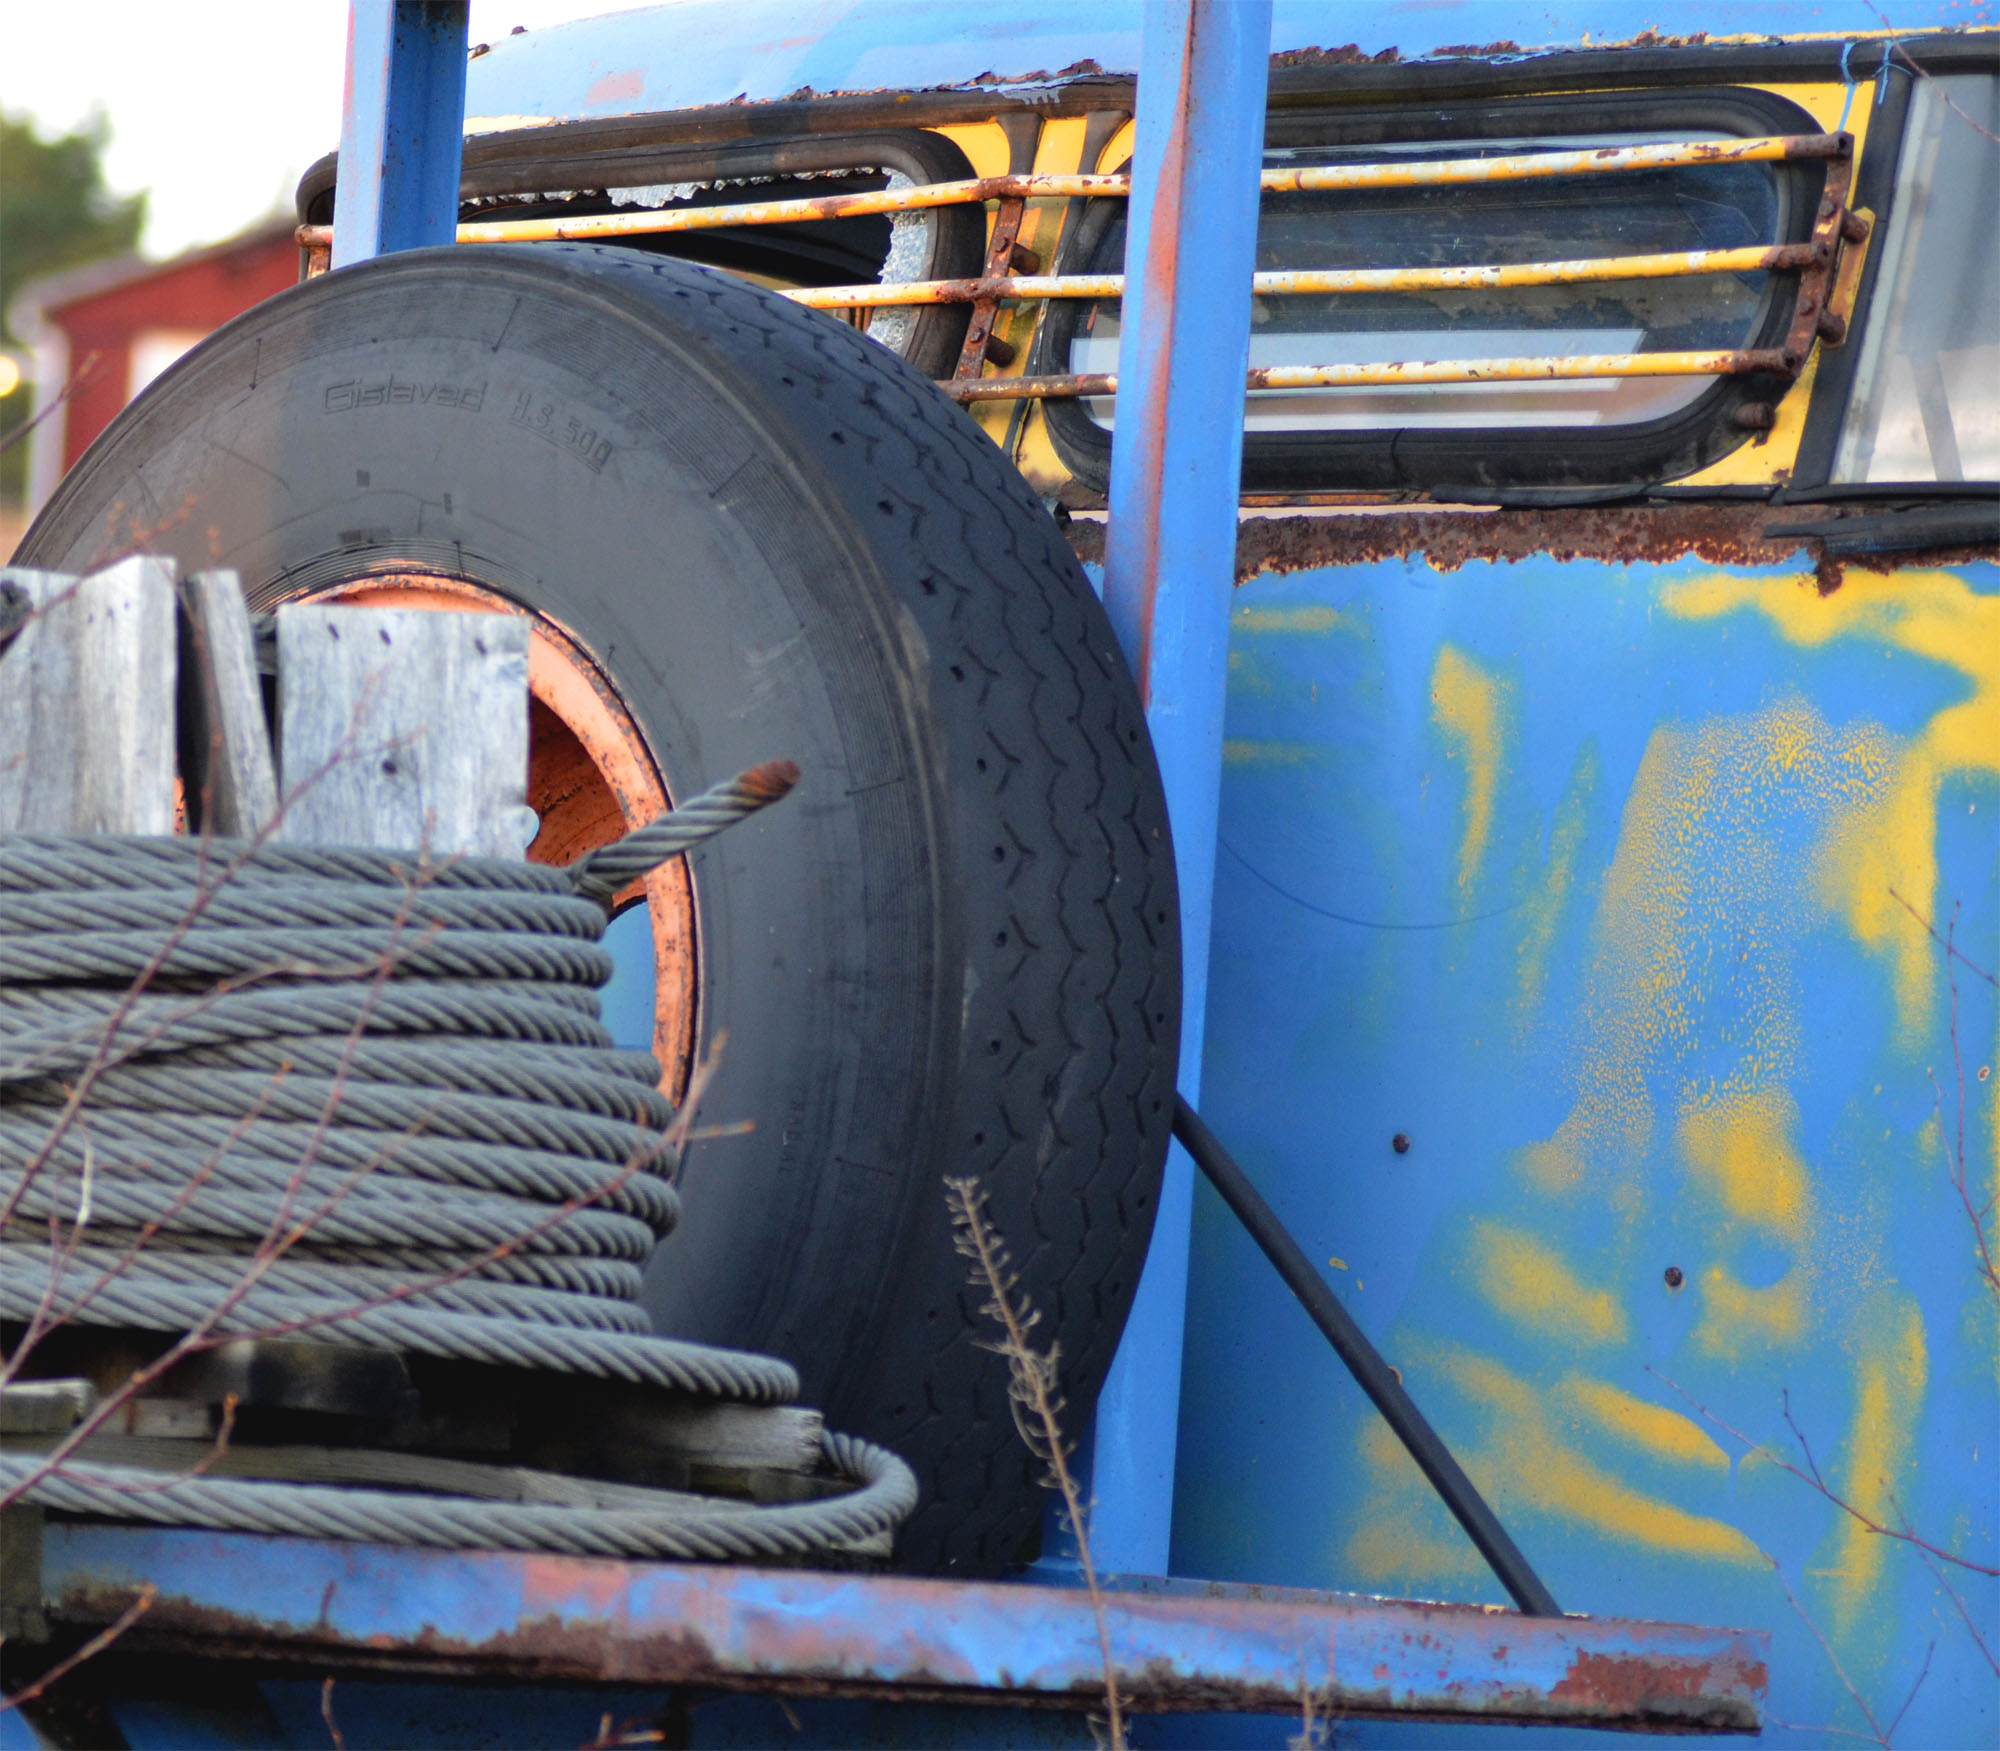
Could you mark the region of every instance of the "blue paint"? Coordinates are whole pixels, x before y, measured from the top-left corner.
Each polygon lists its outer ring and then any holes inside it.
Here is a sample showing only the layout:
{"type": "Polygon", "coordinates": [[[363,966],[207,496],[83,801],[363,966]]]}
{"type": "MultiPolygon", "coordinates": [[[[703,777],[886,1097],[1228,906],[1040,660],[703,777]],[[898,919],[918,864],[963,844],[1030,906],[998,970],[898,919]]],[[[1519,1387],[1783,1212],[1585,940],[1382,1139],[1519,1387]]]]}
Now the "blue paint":
{"type": "MultiPolygon", "coordinates": [[[[1253,0],[1162,0],[1147,9],[1136,117],[1128,259],[1134,265],[1118,359],[1122,420],[1112,463],[1103,601],[1140,684],[1173,827],[1183,963],[1180,1090],[1198,1105],[1229,626],[1242,443],[1241,413],[1264,122],[1270,8],[1253,0]]],[[[1102,1569],[1161,1574],[1168,1569],[1193,1167],[1177,1145],[1170,1153],[1148,1256],[1117,1356],[1098,1400],[1092,1466],[1094,1555],[1102,1569]]]]}
{"type": "MultiPolygon", "coordinates": [[[[468,114],[475,116],[601,116],[665,111],[700,105],[777,101],[807,88],[820,94],[960,86],[986,74],[998,89],[1046,85],[1057,72],[1088,58],[1108,73],[1135,73],[1140,65],[1140,0],[1019,0],[973,8],[916,0],[682,0],[681,4],[620,12],[498,39],[471,67],[468,114]]],[[[1883,22],[1867,0],[1742,0],[1721,13],[1714,0],[1571,0],[1524,9],[1513,0],[1392,0],[1366,7],[1329,7],[1324,0],[1278,0],[1271,10],[1273,51],[1355,44],[1369,56],[1393,49],[1408,61],[1466,45],[1519,42],[1524,51],[1627,41],[1642,33],[1879,33],[1883,22]]],[[[1916,0],[1886,9],[1900,29],[1915,31],[1993,22],[1989,12],[1951,0],[1916,0]]]]}
{"type": "MultiPolygon", "coordinates": [[[[580,1667],[629,1688],[606,1698],[614,1715],[634,1701],[638,1678],[649,1673],[656,1694],[682,1675],[750,1685],[775,1668],[803,1684],[939,1687],[1067,1706],[1095,1690],[1101,1673],[1092,1603],[1074,1590],[665,1563],[643,1564],[491,1552],[461,1553],[135,1527],[57,1524],[48,1527],[42,1578],[53,1615],[88,1613],[158,1577],[164,1583],[147,1616],[152,1633],[231,1622],[277,1657],[312,1668],[361,1650],[372,1660],[446,1658],[492,1674],[512,1674],[544,1648],[549,1671],[580,1667]]],[[[1331,1687],[1371,1707],[1523,1714],[1574,1709],[1607,1664],[1626,1670],[1628,1685],[1671,1707],[1699,1669],[1705,1697],[1739,1706],[1754,1692],[1762,1642],[1735,1632],[1609,1621],[1527,1620],[1462,1608],[1424,1608],[1320,1592],[1274,1598],[1246,1589],[1156,1581],[1106,1584],[1104,1625],[1122,1668],[1154,1685],[1173,1677],[1209,1697],[1232,1685],[1251,1706],[1287,1708],[1294,1686],[1331,1687]]],[[[170,1736],[187,1698],[122,1691],[170,1736]]],[[[511,1743],[529,1709],[496,1735],[487,1709],[472,1734],[445,1742],[511,1743]]],[[[234,1715],[261,1705],[218,1685],[215,1706],[234,1715]]],[[[534,1708],[563,1711],[569,1682],[539,1691],[534,1708]]],[[[273,1695],[269,1704],[298,1715],[298,1698],[273,1695]]]]}
{"type": "MultiPolygon", "coordinates": [[[[1628,567],[1544,558],[1440,574],[1399,561],[1254,579],[1237,591],[1205,1067],[1206,1113],[1390,1358],[1568,1610],[1762,1626],[1774,1634],[1772,1718],[1860,1729],[1855,1710],[1766,1566],[1653,1545],[1604,1521],[1571,1490],[1544,1491],[1547,1457],[1480,1381],[1515,1380],[1549,1438],[1604,1483],[1740,1535],[1778,1558],[1816,1622],[1836,1634],[1842,1515],[1774,1466],[1729,1466],[1742,1449],[1718,1430],[1715,1462],[1691,1465],[1622,1441],[1579,1409],[1570,1381],[1589,1381],[1700,1422],[1663,1375],[1763,1442],[1785,1443],[1785,1403],[1837,1481],[1853,1449],[1861,1363],[1879,1303],[1921,1318],[1929,1388],[1909,1412],[1897,1497],[1914,1524],[1990,1564],[2000,1511],[1990,1330],[1964,1218],[1926,1128],[1953,1061],[1942,956],[1914,1036],[1898,1030],[1894,951],[1861,943],[1818,886],[1846,815],[1837,753],[1875,745],[1895,756],[1971,687],[1958,666],[1865,630],[1795,643],[1754,606],[1699,619],[1673,609],[1676,589],[1714,575],[1755,580],[1781,602],[1817,603],[1808,580],[1683,563],[1628,567]],[[1813,1208],[1805,1247],[1720,1208],[1678,1128],[1682,1106],[1732,1084],[1782,1097],[1784,1145],[1806,1169],[1813,1208]],[[1621,846],[1632,868],[1651,778],[1687,776],[1713,757],[1708,801],[1677,818],[1696,855],[1656,860],[1686,904],[1658,1014],[1618,1018],[1609,994],[1632,908],[1613,887],[1621,846]],[[1487,848],[1469,887],[1459,883],[1471,781],[1438,716],[1439,662],[1448,646],[1496,682],[1504,721],[1487,848]],[[1500,1231],[1526,1234],[1617,1307],[1623,1331],[1603,1341],[1508,1314],[1495,1287],[1500,1231]],[[1578,1193],[1544,1187],[1528,1166],[1616,1056],[1621,1026],[1648,1036],[1614,1093],[1620,1111],[1652,1115],[1628,1141],[1599,1126],[1578,1193]],[[1724,1347],[1711,1269],[1752,1292],[1804,1286],[1805,1323],[1724,1347]],[[1523,964],[1567,807],[1573,874],[1547,930],[1537,1001],[1524,999],[1523,964]],[[1795,748],[1769,729],[1788,713],[1806,733],[1795,748]]],[[[1194,1222],[1174,1551],[1176,1571],[1282,1584],[1361,1585],[1407,1596],[1501,1597],[1441,1510],[1385,1481],[1370,1410],[1215,1198],[1202,1190],[1194,1222]],[[1367,1532],[1385,1524],[1402,1547],[1368,1563],[1367,1532]]],[[[1994,1729],[1992,1676],[1949,1603],[1913,1553],[1891,1549],[1867,1618],[1837,1644],[1868,1667],[1866,1694],[1892,1715],[1937,1643],[1899,1743],[1978,1743],[1994,1729]]],[[[1959,900],[1959,942],[1990,969],[2000,937],[2000,788],[1989,771],[1948,775],[1933,807],[1941,912],[1959,900]]],[[[1993,988],[1961,974],[1959,1040],[1968,1080],[1967,1157],[1991,1188],[1993,988]]],[[[1951,1576],[1987,1624],[2000,1604],[1990,1577],[1951,1576]]],[[[1986,599],[2000,593],[2000,567],[1981,563],[1947,573],[1986,599]]],[[[1354,1724],[1343,1741],[1405,1744],[1404,1730],[1354,1724]]],[[[1774,1744],[1822,1742],[1773,1726],[1774,1744]]]]}
{"type": "Polygon", "coordinates": [[[467,6],[464,0],[351,0],[347,68],[332,257],[335,268],[391,251],[448,244],[455,240],[466,86],[467,6]]]}
{"type": "Polygon", "coordinates": [[[607,926],[601,944],[614,960],[611,979],[599,994],[602,1018],[617,1047],[647,1052],[653,1049],[657,970],[648,902],[641,901],[618,914],[607,926]]]}

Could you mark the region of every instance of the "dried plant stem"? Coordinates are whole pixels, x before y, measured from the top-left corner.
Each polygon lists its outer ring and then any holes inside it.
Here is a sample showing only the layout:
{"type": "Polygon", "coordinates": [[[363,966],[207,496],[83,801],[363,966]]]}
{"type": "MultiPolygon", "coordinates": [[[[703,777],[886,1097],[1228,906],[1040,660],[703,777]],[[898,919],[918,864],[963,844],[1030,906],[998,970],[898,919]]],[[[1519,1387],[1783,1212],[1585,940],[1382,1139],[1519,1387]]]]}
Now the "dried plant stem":
{"type": "Polygon", "coordinates": [[[1866,1722],[1872,1736],[1885,1751],[1893,1751],[1890,1740],[1866,1702],[1848,1677],[1829,1643],[1802,1606],[1777,1560],[1768,1553],[1759,1553],[1769,1562],[1791,1607],[1818,1645],[1835,1674],[1866,1722]]]}
{"type": "Polygon", "coordinates": [[[972,1282],[989,1296],[982,1310],[998,1322],[1004,1335],[1000,1344],[989,1346],[1007,1357],[1010,1369],[1010,1393],[1016,1424],[1031,1452],[1048,1465],[1048,1482],[1060,1492],[1078,1551],[1079,1562],[1094,1615],[1102,1666],[1110,1751],[1125,1751],[1124,1717],[1110,1642],[1106,1612],[1090,1549],[1085,1514],[1068,1458],[1059,1418],[1062,1403],[1057,1386],[1058,1348],[1039,1353],[1029,1343],[1029,1334],[1040,1314],[1017,1293],[1018,1286],[1004,1243],[994,1231],[986,1213],[984,1193],[975,1177],[946,1178],[957,1249],[973,1263],[972,1282]]]}
{"type": "Polygon", "coordinates": [[[157,1586],[147,1582],[139,1595],[114,1622],[20,1690],[9,1694],[0,1694],[0,1713],[35,1701],[51,1687],[123,1635],[150,1607],[157,1595],[157,1586]]]}
{"type": "Polygon", "coordinates": [[[1708,1422],[1732,1436],[1745,1447],[1812,1487],[1832,1504],[1874,1534],[1908,1544],[1944,1562],[1990,1577],[2000,1576],[2000,1567],[1980,1563],[1939,1547],[1912,1531],[1893,1528],[1863,1512],[1826,1484],[1801,1436],[1801,1443],[1809,1469],[1802,1469],[1723,1419],[1670,1376],[1648,1363],[1646,1369],[1681,1397],[1708,1422]]]}

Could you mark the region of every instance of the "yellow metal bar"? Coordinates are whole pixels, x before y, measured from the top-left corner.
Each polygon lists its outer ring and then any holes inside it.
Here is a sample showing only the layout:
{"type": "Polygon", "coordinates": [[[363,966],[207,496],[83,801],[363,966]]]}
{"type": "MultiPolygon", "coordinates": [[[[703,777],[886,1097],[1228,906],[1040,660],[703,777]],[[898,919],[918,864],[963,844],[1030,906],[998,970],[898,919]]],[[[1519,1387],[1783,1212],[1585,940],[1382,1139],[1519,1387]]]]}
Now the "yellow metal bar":
{"type": "MultiPolygon", "coordinates": [[[[1129,177],[1105,174],[1038,174],[994,177],[883,190],[706,207],[582,217],[468,222],[457,227],[457,240],[462,243],[572,240],[658,234],[733,226],[801,222],[917,210],[1001,198],[1121,197],[1129,194],[1129,177]]],[[[1700,165],[1843,157],[1852,147],[1849,135],[1837,134],[1719,139],[1591,150],[1528,153],[1496,157],[1312,167],[1264,172],[1259,182],[1263,192],[1311,192],[1473,184],[1700,165]]],[[[331,227],[301,226],[297,238],[308,249],[330,238],[331,227]]]]}
{"type": "Polygon", "coordinates": [[[1307,192],[1473,184],[1648,169],[1843,157],[1851,148],[1851,137],[1844,134],[1767,136],[1417,162],[1340,165],[1264,172],[1260,181],[1262,192],[1307,192]]]}
{"type": "MultiPolygon", "coordinates": [[[[1792,361],[1779,349],[1696,351],[1483,359],[1382,362],[1318,366],[1275,366],[1252,369],[1246,378],[1246,390],[1361,388],[1615,378],[1735,375],[1759,372],[1795,375],[1792,361]]],[[[1036,377],[997,377],[939,384],[946,394],[961,401],[1116,395],[1115,372],[1036,377]]]]}
{"type": "MultiPolygon", "coordinates": [[[[1518,264],[1469,265],[1461,267],[1270,271],[1253,275],[1253,292],[1265,295],[1304,295],[1523,287],[1767,271],[1808,266],[1817,256],[1812,244],[1796,244],[1518,264]]],[[[842,309],[1037,298],[1115,300],[1124,296],[1124,275],[1044,275],[787,289],[781,294],[811,309],[842,309]]]]}

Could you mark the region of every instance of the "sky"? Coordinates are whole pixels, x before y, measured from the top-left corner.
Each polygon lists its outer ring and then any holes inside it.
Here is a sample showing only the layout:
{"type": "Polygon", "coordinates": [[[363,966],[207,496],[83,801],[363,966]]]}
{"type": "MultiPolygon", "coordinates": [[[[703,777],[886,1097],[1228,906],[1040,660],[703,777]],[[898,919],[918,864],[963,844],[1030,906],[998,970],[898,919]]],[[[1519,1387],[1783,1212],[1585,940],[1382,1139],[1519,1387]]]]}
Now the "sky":
{"type": "MultiPolygon", "coordinates": [[[[157,258],[224,238],[278,211],[290,212],[293,190],[304,169],[339,143],[347,5],[339,0],[0,0],[0,110],[31,117],[44,136],[69,130],[100,109],[110,125],[105,170],[114,193],[152,191],[142,251],[157,258]]],[[[633,0],[470,0],[470,41],[489,41],[519,24],[531,29],[619,9],[633,0]]]]}

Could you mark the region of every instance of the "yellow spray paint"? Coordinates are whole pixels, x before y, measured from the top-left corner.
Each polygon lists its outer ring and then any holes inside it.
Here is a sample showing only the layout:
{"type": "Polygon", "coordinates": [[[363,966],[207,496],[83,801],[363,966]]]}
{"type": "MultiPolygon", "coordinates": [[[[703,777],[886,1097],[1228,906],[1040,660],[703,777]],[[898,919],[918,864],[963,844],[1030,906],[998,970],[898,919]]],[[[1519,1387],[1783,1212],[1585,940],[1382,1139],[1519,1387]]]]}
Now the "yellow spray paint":
{"type": "Polygon", "coordinates": [[[1624,1445],[1652,1458],[1727,1473],[1728,1456],[1702,1426],[1684,1415],[1638,1397],[1600,1380],[1570,1376],[1558,1385],[1555,1396],[1593,1426],[1624,1445]]]}
{"type": "Polygon", "coordinates": [[[1502,752],[1503,705],[1501,684],[1458,648],[1448,644],[1441,646],[1431,682],[1432,711],[1452,757],[1461,761],[1465,771],[1465,822],[1458,860],[1457,881],[1462,904],[1468,901],[1491,834],[1502,752]]]}
{"type": "Polygon", "coordinates": [[[1717,1264],[1702,1273],[1699,1286],[1703,1314],[1692,1335],[1693,1345],[1709,1355],[1733,1362],[1789,1349],[1806,1337],[1811,1309],[1811,1275],[1798,1264],[1776,1283],[1761,1287],[1744,1284],[1726,1266],[1717,1264]]]}
{"type": "Polygon", "coordinates": [[[1541,1006],[1555,934],[1567,911],[1575,880],[1578,858],[1587,832],[1590,803],[1600,778],[1596,745],[1588,743],[1580,750],[1567,787],[1557,807],[1549,836],[1549,852],[1540,882],[1521,906],[1518,966],[1517,1028],[1523,1031],[1532,1026],[1541,1006]]]}
{"type": "Polygon", "coordinates": [[[1295,766],[1321,764],[1326,760],[1326,749],[1318,744],[1270,739],[1225,739],[1223,746],[1223,760],[1227,766],[1295,766]]]}
{"type": "Polygon", "coordinates": [[[1495,1309],[1526,1330],[1599,1345],[1621,1343],[1629,1336],[1624,1309],[1612,1293],[1585,1285],[1562,1257],[1533,1234],[1485,1220],[1474,1225],[1467,1263],[1468,1276],[1495,1309]]]}
{"type": "MultiPolygon", "coordinates": [[[[1917,1449],[1918,1426],[1928,1385],[1928,1349],[1923,1319],[1914,1299],[1897,1289],[1878,1291],[1857,1321],[1858,1359],[1854,1410],[1833,1483],[1839,1494],[1860,1513],[1882,1525],[1899,1524],[1899,1500],[1907,1500],[1917,1449]]],[[[1831,1528],[1819,1562],[1830,1597],[1829,1632],[1862,1664],[1879,1658],[1888,1641],[1873,1618],[1871,1600],[1892,1555],[1891,1541],[1871,1532],[1850,1515],[1841,1514],[1831,1528]]]]}
{"type": "MultiPolygon", "coordinates": [[[[1469,1473],[1504,1517],[1531,1514],[1569,1531],[1580,1525],[1642,1550],[1737,1567],[1758,1567],[1763,1560],[1750,1540],[1723,1520],[1685,1508],[1622,1482],[1563,1438],[1535,1386],[1500,1364],[1457,1345],[1404,1343],[1405,1357],[1422,1362],[1475,1413],[1467,1420],[1479,1432],[1470,1444],[1445,1427],[1469,1473]]],[[[1363,1440],[1362,1453],[1373,1487],[1355,1519],[1357,1530],[1344,1547],[1343,1560],[1373,1582],[1406,1576],[1413,1555],[1397,1542],[1410,1534],[1435,1547],[1434,1523],[1410,1493],[1426,1489],[1412,1466],[1395,1463],[1380,1441],[1363,1440]]],[[[1719,1485],[1705,1468],[1696,1487],[1707,1490],[1719,1485]]]]}
{"type": "Polygon", "coordinates": [[[1810,1212],[1809,1170],[1791,1142],[1798,1118],[1791,1096],[1781,1087],[1765,1087],[1748,1093],[1721,1090],[1682,1110],[1678,1146],[1695,1180],[1713,1194],[1730,1216],[1796,1243],[1804,1243],[1810,1212]]]}
{"type": "Polygon", "coordinates": [[[1809,578],[1707,576],[1674,585],[1662,597],[1668,612],[1697,621],[1745,611],[1761,613],[1789,643],[1814,648],[1842,638],[1910,654],[1959,672],[1967,689],[1911,738],[1882,737],[1883,781],[1869,807],[1840,822],[1829,835],[1816,874],[1820,899],[1841,911],[1859,942],[1890,957],[1900,1043],[1914,1048],[1924,1036],[1936,1002],[1935,945],[1894,896],[1899,895],[1928,920],[1939,912],[1935,814],[1943,780],[1962,773],[2000,775],[2000,595],[1980,594],[1962,577],[1947,571],[1879,573],[1850,569],[1838,591],[1822,598],[1809,578]]]}
{"type": "Polygon", "coordinates": [[[1747,714],[1655,728],[1629,793],[1592,928],[1592,964],[1570,1036],[1576,1083],[1574,1106],[1549,1139],[1524,1149],[1518,1161],[1530,1183],[1548,1191],[1592,1190],[1615,1201],[1635,1194],[1654,1132],[1652,1078],[1683,1063],[1697,1050],[1734,1054],[1733,1089],[1750,1090],[1785,1082],[1797,1063],[1800,1028],[1785,953],[1788,934],[1805,928],[1798,875],[1783,845],[1802,818],[1820,838],[1836,836],[1878,806],[1894,762],[1892,739],[1876,725],[1831,726],[1805,700],[1793,696],[1747,714]],[[1713,922],[1732,920],[1728,967],[1705,975],[1727,983],[1726,1013],[1703,1001],[1702,980],[1713,922]]]}
{"type": "Polygon", "coordinates": [[[1286,607],[1238,607],[1231,614],[1232,631],[1258,633],[1326,635],[1338,632],[1365,636],[1368,630],[1367,616],[1361,611],[1344,611],[1323,603],[1286,607]]]}

